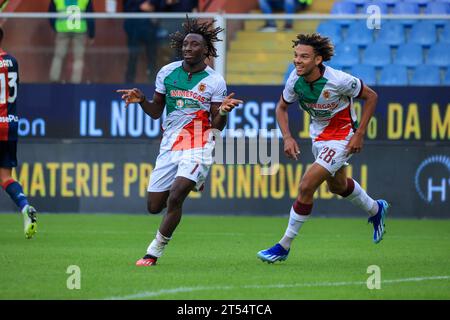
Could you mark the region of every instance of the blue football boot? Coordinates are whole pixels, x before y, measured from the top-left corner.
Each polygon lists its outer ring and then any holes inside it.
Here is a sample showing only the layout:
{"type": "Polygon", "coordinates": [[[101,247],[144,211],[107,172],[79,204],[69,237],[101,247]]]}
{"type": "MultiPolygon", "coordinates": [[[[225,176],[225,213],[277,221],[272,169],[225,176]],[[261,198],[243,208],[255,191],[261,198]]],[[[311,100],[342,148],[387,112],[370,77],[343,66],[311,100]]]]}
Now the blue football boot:
{"type": "Polygon", "coordinates": [[[369,218],[368,222],[373,224],[374,231],[373,236],[373,242],[376,244],[380,242],[383,238],[384,233],[386,232],[385,229],[385,221],[387,212],[390,206],[385,200],[377,200],[378,205],[379,209],[376,215],[369,218]]]}
{"type": "Polygon", "coordinates": [[[257,253],[257,257],[263,261],[264,262],[273,263],[277,261],[283,261],[287,259],[290,250],[287,250],[282,247],[278,242],[277,244],[270,248],[265,250],[262,250],[257,253]]]}

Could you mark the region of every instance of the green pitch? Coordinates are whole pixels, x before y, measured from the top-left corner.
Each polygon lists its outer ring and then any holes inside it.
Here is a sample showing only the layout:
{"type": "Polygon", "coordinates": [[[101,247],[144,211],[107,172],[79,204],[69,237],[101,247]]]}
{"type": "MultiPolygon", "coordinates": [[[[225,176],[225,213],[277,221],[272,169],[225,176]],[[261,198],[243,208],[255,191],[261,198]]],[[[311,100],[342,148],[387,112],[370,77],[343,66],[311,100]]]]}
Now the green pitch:
{"type": "Polygon", "coordinates": [[[38,232],[34,239],[26,240],[23,235],[21,215],[0,215],[0,299],[262,299],[450,299],[450,220],[387,220],[387,232],[383,241],[375,246],[371,241],[372,230],[363,215],[360,219],[327,219],[313,218],[304,225],[287,261],[269,265],[256,258],[256,252],[272,245],[283,235],[287,222],[287,217],[240,217],[186,216],[156,267],[135,267],[134,262],[143,255],[159,224],[161,216],[102,215],[39,215],[38,232]],[[81,289],[69,290],[67,286],[67,267],[77,265],[81,272],[81,289]],[[366,272],[370,265],[379,266],[381,271],[381,289],[368,290],[366,282],[371,275],[366,272]]]}

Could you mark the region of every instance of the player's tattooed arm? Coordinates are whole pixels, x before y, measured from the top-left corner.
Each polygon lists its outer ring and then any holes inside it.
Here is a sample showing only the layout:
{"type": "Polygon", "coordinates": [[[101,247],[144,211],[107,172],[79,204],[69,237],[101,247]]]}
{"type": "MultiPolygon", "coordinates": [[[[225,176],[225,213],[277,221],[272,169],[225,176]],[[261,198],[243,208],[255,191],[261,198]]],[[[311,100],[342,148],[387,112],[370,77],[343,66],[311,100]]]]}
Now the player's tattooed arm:
{"type": "Polygon", "coordinates": [[[281,96],[276,108],[276,116],[280,129],[282,133],[284,145],[284,151],[287,157],[291,159],[297,160],[300,153],[300,149],[297,143],[293,137],[289,128],[288,111],[289,104],[285,102],[286,101],[281,96]]]}
{"type": "Polygon", "coordinates": [[[364,85],[358,98],[364,100],[364,104],[360,123],[358,128],[355,133],[350,140],[346,147],[347,151],[347,154],[358,153],[360,152],[363,146],[363,142],[367,127],[369,122],[375,111],[378,98],[376,92],[369,87],[364,85]]]}
{"type": "Polygon", "coordinates": [[[224,99],[222,103],[211,103],[211,110],[212,128],[222,131],[225,127],[227,121],[227,117],[228,113],[232,111],[236,107],[244,102],[241,100],[233,98],[234,94],[233,92],[224,99]]]}
{"type": "Polygon", "coordinates": [[[162,93],[155,92],[152,101],[147,100],[146,96],[137,88],[131,89],[125,89],[117,90],[118,93],[122,93],[122,98],[125,102],[127,108],[130,103],[139,103],[144,112],[150,116],[151,118],[156,119],[160,118],[163,112],[165,105],[165,95],[161,94],[162,93]]]}

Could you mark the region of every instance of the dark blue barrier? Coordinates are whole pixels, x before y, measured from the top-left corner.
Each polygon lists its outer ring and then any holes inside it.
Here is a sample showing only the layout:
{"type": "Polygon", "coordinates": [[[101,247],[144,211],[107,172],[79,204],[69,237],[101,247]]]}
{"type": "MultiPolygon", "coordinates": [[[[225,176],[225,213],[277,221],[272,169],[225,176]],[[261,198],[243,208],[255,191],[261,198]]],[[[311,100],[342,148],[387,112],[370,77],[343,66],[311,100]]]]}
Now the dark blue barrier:
{"type": "MultiPolygon", "coordinates": [[[[160,121],[155,121],[144,115],[137,105],[125,110],[115,89],[129,86],[117,85],[54,85],[22,85],[19,100],[19,112],[22,117],[21,128],[22,136],[19,146],[19,166],[15,173],[33,202],[41,211],[56,212],[94,212],[143,213],[146,207],[145,200],[147,183],[158,152],[160,133],[160,121]]],[[[450,105],[448,99],[448,87],[407,87],[391,88],[375,88],[379,96],[379,102],[374,119],[369,127],[363,152],[350,160],[352,174],[374,198],[384,198],[393,203],[392,217],[425,217],[450,218],[450,105]]],[[[290,111],[291,130],[296,134],[303,152],[298,162],[287,160],[279,149],[280,163],[279,171],[274,176],[262,176],[260,164],[213,165],[203,194],[192,193],[185,205],[186,213],[215,214],[287,214],[297,192],[299,179],[313,160],[306,123],[310,120],[294,104],[290,111]]],[[[242,86],[228,88],[245,101],[245,105],[232,113],[228,125],[228,136],[252,136],[260,129],[276,129],[275,106],[282,90],[280,86],[242,86]]],[[[328,191],[324,184],[317,193],[314,208],[315,215],[336,216],[364,216],[363,212],[328,191]]],[[[16,209],[4,193],[0,198],[0,212],[10,212],[16,209]]],[[[141,87],[149,97],[153,93],[153,87],[141,87]]]]}
{"type": "MultiPolygon", "coordinates": [[[[103,138],[125,138],[138,139],[159,138],[161,133],[160,128],[161,120],[153,120],[142,112],[139,106],[131,105],[127,111],[115,90],[131,86],[119,85],[22,85],[18,105],[21,117],[20,134],[24,137],[42,137],[54,139],[103,138]]],[[[368,128],[367,140],[414,141],[450,141],[450,107],[447,87],[378,87],[379,102],[374,118],[368,128]]],[[[244,129],[246,135],[253,135],[259,129],[276,129],[275,107],[283,88],[279,86],[229,86],[229,92],[235,92],[236,96],[244,100],[245,104],[230,115],[227,127],[229,135],[239,136],[243,133],[238,129],[244,129]]],[[[299,139],[308,139],[308,116],[298,108],[298,104],[293,104],[290,110],[291,129],[299,139]]],[[[153,86],[140,87],[150,98],[153,93],[153,86]]],[[[357,112],[361,112],[361,103],[357,100],[355,104],[357,112]]]]}

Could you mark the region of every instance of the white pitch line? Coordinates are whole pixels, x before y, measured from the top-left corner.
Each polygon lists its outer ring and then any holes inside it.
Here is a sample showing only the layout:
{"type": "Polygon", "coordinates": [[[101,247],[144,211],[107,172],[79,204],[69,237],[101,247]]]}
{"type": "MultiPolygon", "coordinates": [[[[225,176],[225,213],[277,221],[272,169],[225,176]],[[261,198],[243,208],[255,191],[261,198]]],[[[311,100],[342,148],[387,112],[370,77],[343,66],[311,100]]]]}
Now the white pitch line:
{"type": "MultiPolygon", "coordinates": [[[[260,285],[230,286],[209,286],[187,287],[183,287],[168,289],[163,289],[155,291],[148,291],[135,294],[105,298],[104,300],[124,300],[148,298],[169,294],[174,294],[186,292],[217,290],[253,289],[283,288],[317,287],[331,287],[357,285],[366,285],[366,281],[355,281],[353,282],[328,282],[308,283],[286,284],[260,285]]],[[[431,277],[421,277],[405,278],[386,280],[382,280],[381,284],[408,282],[415,282],[437,280],[450,280],[450,276],[433,276],[431,277]]]]}

